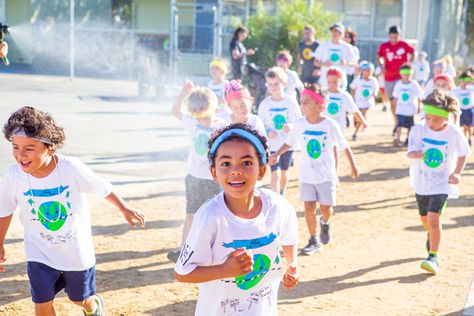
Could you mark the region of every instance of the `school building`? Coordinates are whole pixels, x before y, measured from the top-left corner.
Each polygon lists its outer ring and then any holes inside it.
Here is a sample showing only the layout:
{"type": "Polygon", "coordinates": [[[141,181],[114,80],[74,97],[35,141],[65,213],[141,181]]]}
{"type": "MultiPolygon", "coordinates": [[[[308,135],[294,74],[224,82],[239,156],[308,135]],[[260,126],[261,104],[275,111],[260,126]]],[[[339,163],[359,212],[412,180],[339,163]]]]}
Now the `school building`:
{"type": "MultiPolygon", "coordinates": [[[[138,68],[155,65],[161,73],[173,71],[178,73],[185,71],[189,74],[207,74],[207,65],[212,56],[229,57],[229,42],[235,26],[244,22],[257,8],[258,0],[62,0],[58,1],[40,0],[0,0],[0,21],[12,26],[11,35],[6,38],[10,45],[10,59],[13,64],[23,64],[47,72],[68,73],[72,71],[80,75],[104,74],[122,78],[134,78],[138,68]],[[154,58],[155,62],[142,62],[146,59],[154,58]]],[[[403,27],[404,37],[418,48],[428,52],[430,61],[448,53],[466,58],[467,50],[464,44],[466,33],[466,14],[469,0],[321,0],[324,9],[340,13],[344,24],[358,33],[358,43],[362,58],[374,60],[379,43],[387,40],[387,27],[397,24],[403,27]]],[[[278,0],[262,0],[266,10],[275,10],[278,0]]]]}

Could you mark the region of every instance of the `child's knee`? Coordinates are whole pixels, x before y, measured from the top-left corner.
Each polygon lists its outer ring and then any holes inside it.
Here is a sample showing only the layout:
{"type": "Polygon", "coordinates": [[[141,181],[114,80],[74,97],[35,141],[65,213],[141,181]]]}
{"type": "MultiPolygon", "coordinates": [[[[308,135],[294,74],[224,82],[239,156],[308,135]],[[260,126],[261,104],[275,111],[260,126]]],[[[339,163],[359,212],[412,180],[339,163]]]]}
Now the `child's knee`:
{"type": "Polygon", "coordinates": [[[427,223],[431,229],[436,229],[440,227],[440,214],[436,212],[428,212],[428,214],[426,218],[427,222],[427,223]]]}
{"type": "Polygon", "coordinates": [[[308,212],[315,212],[316,208],[316,201],[310,201],[308,202],[304,202],[305,211],[308,212]]]}
{"type": "Polygon", "coordinates": [[[37,314],[40,313],[47,313],[53,310],[53,300],[50,301],[42,303],[35,303],[35,310],[37,314]]]}

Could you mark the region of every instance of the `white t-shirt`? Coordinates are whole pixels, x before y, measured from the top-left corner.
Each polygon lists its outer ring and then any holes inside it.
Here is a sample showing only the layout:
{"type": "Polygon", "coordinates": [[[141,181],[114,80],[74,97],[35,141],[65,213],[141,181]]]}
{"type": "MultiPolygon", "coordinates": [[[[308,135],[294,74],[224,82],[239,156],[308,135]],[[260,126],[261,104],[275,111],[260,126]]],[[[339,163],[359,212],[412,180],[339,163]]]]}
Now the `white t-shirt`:
{"type": "Polygon", "coordinates": [[[366,109],[370,107],[375,105],[375,97],[378,93],[379,89],[379,83],[375,77],[370,77],[369,80],[366,80],[359,76],[352,81],[350,88],[355,90],[355,101],[359,109],[366,109]]]}
{"type": "Polygon", "coordinates": [[[449,176],[454,172],[457,162],[457,158],[469,155],[470,151],[469,145],[466,139],[460,130],[454,125],[450,123],[443,131],[433,131],[425,124],[424,120],[412,127],[409,136],[408,152],[419,151],[424,151],[424,158],[420,159],[413,159],[410,170],[410,177],[411,183],[417,194],[424,195],[447,194],[452,198],[457,198],[459,195],[459,186],[448,183],[449,176]]]}
{"type": "Polygon", "coordinates": [[[283,271],[279,250],[279,246],[297,245],[298,231],[298,221],[293,207],[286,199],[267,189],[259,189],[254,192],[260,195],[262,202],[262,211],[255,219],[243,219],[234,215],[228,208],[224,200],[224,193],[222,192],[199,209],[194,218],[192,227],[176,264],[175,271],[181,275],[187,275],[193,271],[199,266],[212,266],[224,263],[230,253],[243,247],[253,252],[254,267],[251,273],[240,277],[215,280],[199,284],[199,295],[196,306],[195,315],[201,316],[226,315],[277,315],[277,294],[283,271]]]}
{"type": "Polygon", "coordinates": [[[421,88],[417,81],[412,80],[407,83],[403,83],[400,79],[395,85],[393,92],[394,98],[397,98],[396,111],[396,115],[413,116],[416,114],[418,107],[418,101],[421,97],[421,88]]]}
{"type": "Polygon", "coordinates": [[[457,98],[459,106],[460,106],[461,110],[465,110],[474,108],[474,91],[468,89],[456,88],[454,90],[453,88],[452,93],[451,93],[453,97],[457,98]]]}
{"type": "Polygon", "coordinates": [[[296,71],[289,69],[286,71],[288,78],[288,84],[285,90],[285,94],[286,94],[296,99],[297,95],[296,90],[300,90],[304,88],[304,85],[300,79],[296,71]]]}
{"type": "Polygon", "coordinates": [[[425,98],[434,91],[434,79],[429,79],[425,85],[423,93],[423,97],[425,98]]]}
{"type": "Polygon", "coordinates": [[[330,181],[336,183],[338,182],[334,152],[334,147],[338,147],[341,151],[346,149],[348,145],[337,122],[329,118],[324,119],[323,121],[317,124],[310,124],[304,117],[295,122],[289,138],[286,144],[293,146],[300,144],[302,145],[302,155],[299,173],[299,182],[304,183],[316,184],[330,181]]]}
{"type": "MultiPolygon", "coordinates": [[[[351,67],[353,66],[346,68],[346,74],[349,75],[354,75],[356,70],[356,67],[351,67]]],[[[358,61],[360,58],[360,52],[358,47],[353,45],[351,45],[353,49],[357,59],[358,61]]]]}
{"type": "Polygon", "coordinates": [[[106,198],[112,191],[112,185],[96,175],[85,165],[77,159],[56,154],[58,163],[54,170],[45,178],[37,178],[24,172],[18,164],[11,165],[6,171],[0,183],[0,217],[5,217],[11,215],[19,205],[19,218],[24,227],[24,242],[27,261],[39,262],[58,270],[65,271],[81,271],[89,269],[95,265],[95,256],[91,230],[90,209],[86,193],[97,193],[106,198]]]}
{"type": "Polygon", "coordinates": [[[268,137],[268,143],[270,151],[277,151],[284,143],[288,136],[283,130],[285,124],[292,125],[294,121],[302,117],[301,110],[297,101],[293,98],[287,95],[280,101],[276,102],[271,99],[271,96],[265,98],[261,103],[258,109],[258,115],[263,122],[267,132],[267,136],[272,130],[277,133],[277,137],[273,138],[268,137]]]}
{"type": "Polygon", "coordinates": [[[324,114],[338,123],[342,131],[344,131],[346,127],[346,112],[350,113],[354,113],[358,110],[353,98],[347,91],[340,91],[335,93],[333,92],[328,92],[328,104],[324,114]]]}
{"type": "Polygon", "coordinates": [[[184,113],[181,113],[182,123],[191,135],[192,141],[187,163],[187,173],[197,178],[211,180],[213,180],[212,176],[209,170],[209,163],[207,155],[208,153],[208,142],[212,133],[216,130],[224,127],[228,125],[227,122],[219,118],[215,118],[210,127],[206,127],[202,125],[195,119],[188,114],[184,113]]]}
{"type": "Polygon", "coordinates": [[[426,60],[424,61],[416,60],[413,66],[415,74],[414,76],[416,81],[426,81],[429,79],[431,68],[430,70],[430,65],[426,60]]]}
{"type": "MultiPolygon", "coordinates": [[[[332,64],[332,66],[336,66],[340,68],[343,74],[343,90],[347,85],[346,69],[350,67],[340,65],[340,61],[344,60],[348,63],[352,64],[357,63],[358,59],[355,51],[351,45],[341,40],[338,44],[334,44],[330,41],[327,41],[320,44],[314,53],[313,57],[323,63],[329,60],[332,64]]],[[[319,83],[323,88],[327,88],[326,74],[329,67],[323,66],[321,69],[321,75],[319,81],[319,83]]]]}
{"type": "MultiPolygon", "coordinates": [[[[250,127],[258,132],[263,136],[267,137],[265,127],[261,119],[257,116],[253,114],[248,114],[248,120],[245,125],[251,126],[250,127]]],[[[224,120],[230,123],[234,123],[232,121],[232,114],[227,114],[220,117],[224,120]]]]}
{"type": "Polygon", "coordinates": [[[221,102],[221,100],[225,100],[225,86],[228,81],[224,81],[220,84],[216,84],[211,80],[208,84],[208,88],[213,91],[216,96],[218,97],[219,101],[219,106],[217,114],[217,116],[222,118],[227,114],[232,112],[228,105],[224,102],[221,102]]]}

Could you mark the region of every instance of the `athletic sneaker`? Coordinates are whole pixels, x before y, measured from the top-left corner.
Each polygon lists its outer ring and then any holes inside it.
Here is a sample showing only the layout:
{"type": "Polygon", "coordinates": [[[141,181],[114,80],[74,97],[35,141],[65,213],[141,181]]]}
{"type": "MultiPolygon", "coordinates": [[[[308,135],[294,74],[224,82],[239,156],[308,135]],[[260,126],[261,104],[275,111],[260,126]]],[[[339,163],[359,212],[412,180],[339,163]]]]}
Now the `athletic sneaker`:
{"type": "Polygon", "coordinates": [[[320,220],[320,224],[321,228],[320,235],[320,239],[321,243],[325,245],[329,243],[331,239],[330,227],[330,223],[326,224],[323,223],[323,219],[321,217],[320,220]]]}
{"type": "Polygon", "coordinates": [[[175,263],[176,263],[180,255],[181,251],[181,249],[177,250],[171,251],[167,254],[167,258],[171,261],[175,263]]]}
{"type": "Polygon", "coordinates": [[[387,112],[387,106],[385,105],[383,105],[382,111],[385,112],[387,112]]]}
{"type": "Polygon", "coordinates": [[[352,139],[353,141],[357,141],[357,134],[353,134],[352,139]]]}
{"type": "Polygon", "coordinates": [[[426,248],[428,252],[430,251],[430,247],[429,232],[427,235],[426,248]]]}
{"type": "Polygon", "coordinates": [[[317,252],[322,252],[322,250],[323,250],[321,245],[318,241],[316,237],[311,237],[308,242],[308,243],[305,247],[301,249],[301,254],[306,255],[311,255],[317,252]]]}
{"type": "Polygon", "coordinates": [[[404,143],[404,146],[407,147],[408,145],[408,138],[407,138],[404,143]]]}
{"type": "Polygon", "coordinates": [[[433,256],[429,256],[426,260],[422,261],[421,266],[421,268],[433,274],[437,274],[439,271],[439,264],[437,258],[433,256]]]}
{"type": "Polygon", "coordinates": [[[87,316],[105,316],[105,304],[103,298],[99,295],[95,294],[96,298],[95,300],[97,305],[97,308],[95,312],[91,314],[86,313],[86,312],[87,311],[83,310],[84,315],[87,316]]]}

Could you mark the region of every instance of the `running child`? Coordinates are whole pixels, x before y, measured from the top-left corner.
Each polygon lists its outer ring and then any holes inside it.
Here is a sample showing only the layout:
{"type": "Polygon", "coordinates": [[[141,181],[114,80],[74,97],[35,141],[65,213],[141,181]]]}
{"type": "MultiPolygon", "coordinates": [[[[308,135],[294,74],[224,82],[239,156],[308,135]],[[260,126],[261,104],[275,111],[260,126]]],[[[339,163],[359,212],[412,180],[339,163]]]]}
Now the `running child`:
{"type": "Polygon", "coordinates": [[[297,99],[297,90],[299,95],[304,88],[304,84],[300,79],[296,71],[290,69],[293,61],[293,56],[286,50],[284,50],[279,52],[276,58],[276,62],[277,66],[281,68],[286,72],[288,79],[287,85],[285,89],[285,93],[296,99],[297,99]]]}
{"type": "Polygon", "coordinates": [[[302,94],[301,104],[305,117],[300,119],[295,122],[289,138],[285,142],[269,159],[270,164],[276,163],[279,157],[294,146],[301,144],[303,151],[299,173],[300,199],[304,202],[306,222],[310,236],[308,243],[301,251],[302,254],[309,255],[322,251],[322,244],[328,244],[331,239],[330,223],[333,212],[333,208],[336,204],[336,187],[338,183],[335,148],[343,151],[349,162],[351,169],[351,177],[357,178],[359,173],[351,150],[345,139],[337,122],[325,116],[324,113],[327,106],[327,100],[321,95],[321,91],[316,86],[312,85],[306,87],[302,94]],[[317,203],[319,203],[321,212],[320,225],[321,225],[319,239],[316,234],[317,223],[316,216],[317,203]]]}
{"type": "Polygon", "coordinates": [[[418,57],[414,63],[413,68],[414,66],[414,73],[415,79],[419,84],[422,87],[424,87],[429,78],[431,70],[430,65],[426,59],[427,58],[427,54],[425,51],[421,51],[418,53],[418,57]]]}
{"type": "Polygon", "coordinates": [[[207,87],[215,94],[218,99],[219,106],[216,114],[220,117],[227,115],[231,113],[231,111],[226,103],[225,92],[225,86],[228,82],[225,78],[228,72],[227,65],[224,60],[219,59],[215,59],[211,61],[209,67],[210,73],[212,80],[208,83],[207,87]]]}
{"type": "Polygon", "coordinates": [[[225,89],[226,101],[232,111],[220,117],[230,123],[241,123],[247,125],[261,134],[266,137],[266,132],[265,127],[261,119],[257,116],[251,113],[251,109],[253,104],[253,98],[247,88],[242,85],[239,80],[232,80],[226,84],[225,89]]]}
{"type": "Polygon", "coordinates": [[[471,153],[467,141],[456,126],[449,122],[448,116],[458,110],[455,99],[435,89],[423,102],[425,119],[414,126],[409,136],[408,157],[412,159],[410,174],[411,183],[416,193],[416,199],[421,221],[428,234],[426,246],[429,253],[428,258],[421,263],[421,268],[436,275],[439,271],[438,253],[441,239],[442,226],[440,217],[443,213],[448,198],[456,198],[460,195],[458,186],[466,161],[466,156],[471,153]]]}
{"type": "Polygon", "coordinates": [[[105,306],[102,297],[96,294],[95,267],[96,261],[91,231],[90,212],[86,193],[98,193],[117,208],[133,228],[138,224],[143,227],[145,222],[143,213],[131,208],[113,189],[111,184],[94,174],[92,170],[76,158],[61,155],[56,152],[63,146],[65,139],[64,131],[49,114],[31,107],[23,107],[12,114],[3,128],[4,137],[12,143],[12,152],[16,163],[7,168],[0,183],[0,273],[6,269],[1,265],[6,259],[4,245],[5,237],[15,210],[19,206],[20,220],[24,227],[24,237],[27,271],[36,315],[55,315],[53,303],[57,293],[64,289],[72,302],[82,308],[85,315],[105,315],[105,306]]]}
{"type": "Polygon", "coordinates": [[[175,268],[175,277],[179,282],[198,283],[199,293],[195,315],[277,315],[277,295],[280,282],[288,289],[295,287],[298,282],[297,247],[298,225],[296,214],[291,204],[281,196],[269,190],[255,188],[256,183],[264,177],[268,156],[268,149],[265,138],[243,124],[233,124],[214,133],[209,142],[209,160],[211,173],[224,191],[202,206],[197,213],[189,235],[183,247],[175,268]],[[283,266],[279,251],[281,246],[287,266],[283,266]]]}
{"type": "MultiPolygon", "coordinates": [[[[373,77],[374,69],[374,65],[369,62],[362,62],[360,65],[361,75],[356,77],[350,85],[352,90],[352,95],[355,96],[355,101],[361,113],[365,120],[367,120],[367,111],[370,107],[375,106],[375,98],[378,94],[379,90],[379,84],[377,79],[373,77]]],[[[356,128],[352,138],[354,141],[357,140],[357,134],[362,125],[356,122],[355,127],[356,128]]]]}
{"type": "Polygon", "coordinates": [[[412,67],[409,65],[403,65],[400,69],[401,80],[396,83],[394,89],[393,94],[396,106],[396,110],[397,122],[395,134],[394,144],[399,147],[406,146],[408,145],[408,135],[410,130],[414,124],[414,118],[415,114],[420,112],[421,87],[416,81],[412,79],[412,67]],[[407,129],[407,138],[404,144],[400,139],[402,130],[402,128],[407,129]]]}
{"type": "Polygon", "coordinates": [[[377,78],[380,89],[380,94],[382,102],[382,111],[386,112],[388,108],[387,105],[388,102],[389,104],[389,100],[387,95],[385,91],[384,85],[385,85],[384,75],[382,74],[382,70],[380,66],[377,66],[375,70],[375,75],[377,78]]]}
{"type": "Polygon", "coordinates": [[[434,78],[435,78],[440,75],[443,74],[446,67],[445,62],[442,60],[438,60],[434,62],[433,63],[432,69],[433,73],[433,78],[429,79],[426,83],[424,87],[424,92],[423,97],[427,97],[435,89],[434,82],[434,78]]]}
{"type": "MultiPolygon", "coordinates": [[[[208,152],[207,143],[212,132],[229,124],[225,121],[217,117],[216,112],[218,105],[218,100],[214,93],[208,88],[195,88],[192,82],[187,80],[184,84],[181,92],[171,110],[172,115],[181,121],[184,127],[189,133],[191,137],[191,145],[187,163],[185,183],[186,193],[186,214],[182,236],[182,243],[186,239],[193,221],[193,217],[196,212],[204,202],[218,194],[220,190],[219,186],[213,179],[208,167],[207,156],[208,152]],[[187,98],[188,112],[183,112],[183,107],[187,98]]],[[[169,252],[168,258],[175,262],[180,250],[169,252]]]]}
{"type": "Polygon", "coordinates": [[[367,127],[367,122],[355,103],[353,97],[346,91],[340,87],[343,74],[338,68],[332,67],[327,72],[327,80],[329,104],[327,106],[324,114],[328,117],[334,119],[339,124],[341,131],[345,130],[347,125],[346,120],[346,113],[350,113],[354,115],[355,122],[362,124],[363,127],[367,127]]]}
{"type": "Polygon", "coordinates": [[[460,82],[459,88],[453,89],[452,93],[454,97],[458,99],[458,104],[460,104],[461,113],[460,120],[460,125],[463,129],[464,134],[468,140],[469,146],[473,145],[471,139],[473,133],[474,119],[474,91],[468,89],[468,85],[473,82],[471,73],[467,72],[464,72],[459,76],[460,82]]]}
{"type": "MultiPolygon", "coordinates": [[[[271,152],[274,152],[283,145],[291,130],[294,121],[302,117],[301,111],[299,105],[295,99],[285,94],[284,89],[287,84],[287,76],[283,69],[278,67],[273,67],[265,73],[267,89],[270,95],[262,101],[258,109],[258,115],[262,120],[265,126],[269,140],[269,147],[271,152]]],[[[288,181],[287,172],[292,163],[293,151],[288,151],[280,158],[279,163],[271,166],[271,187],[273,191],[284,195],[288,181]]]]}

